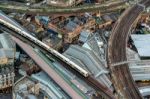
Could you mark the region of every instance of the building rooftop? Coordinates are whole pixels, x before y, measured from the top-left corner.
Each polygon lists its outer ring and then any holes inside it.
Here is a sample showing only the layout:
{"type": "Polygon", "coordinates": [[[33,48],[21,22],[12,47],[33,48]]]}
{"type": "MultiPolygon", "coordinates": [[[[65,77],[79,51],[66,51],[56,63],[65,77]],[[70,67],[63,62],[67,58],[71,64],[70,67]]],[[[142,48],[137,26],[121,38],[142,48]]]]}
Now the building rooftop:
{"type": "Polygon", "coordinates": [[[5,33],[1,33],[0,36],[1,40],[0,38],[0,48],[3,49],[1,48],[6,49],[14,49],[15,45],[15,43],[14,43],[9,35],[10,34],[5,33]]]}
{"type": "Polygon", "coordinates": [[[81,61],[80,62],[86,66],[82,68],[85,68],[86,67],[89,72],[100,82],[106,86],[110,88],[111,87],[111,83],[107,76],[106,75],[108,72],[104,66],[102,64],[95,54],[90,50],[86,48],[81,47],[77,45],[71,45],[68,50],[67,49],[65,53],[64,51],[64,55],[67,57],[67,56],[71,56],[67,58],[73,57],[75,58],[73,59],[77,59],[81,61]]]}
{"type": "Polygon", "coordinates": [[[134,61],[139,60],[140,60],[140,58],[138,54],[138,53],[133,50],[132,50],[129,48],[127,48],[127,53],[126,51],[127,55],[127,59],[130,60],[134,60],[132,61],[136,60],[134,61]]]}
{"type": "Polygon", "coordinates": [[[36,74],[32,74],[31,78],[38,80],[41,84],[41,89],[42,89],[50,96],[48,97],[55,98],[68,98],[69,99],[69,97],[56,83],[44,72],[40,72],[36,74]]]}
{"type": "Polygon", "coordinates": [[[102,39],[99,33],[94,33],[92,37],[88,38],[88,40],[84,43],[82,47],[86,48],[94,52],[94,53],[98,58],[102,63],[103,61],[103,65],[105,65],[107,67],[105,64],[106,60],[105,59],[106,55],[105,57],[105,47],[108,45],[106,44],[105,43],[103,39],[102,39]]]}
{"type": "Polygon", "coordinates": [[[71,32],[75,30],[78,25],[79,24],[74,23],[76,22],[70,21],[69,21],[67,25],[65,27],[66,30],[71,32]]]}
{"type": "MultiPolygon", "coordinates": [[[[85,82],[81,79],[79,78],[70,71],[69,71],[65,68],[62,66],[63,65],[57,62],[55,62],[54,61],[53,66],[55,66],[55,68],[56,68],[61,72],[62,72],[63,75],[66,75],[64,77],[69,79],[70,83],[71,86],[75,85],[77,88],[81,90],[81,92],[83,92],[87,97],[88,95],[89,99],[91,98],[89,97],[93,96],[91,95],[95,93],[94,89],[91,87],[85,82]]],[[[82,65],[84,68],[84,64],[79,60],[71,59],[72,60],[79,65],[82,65]]],[[[84,69],[88,71],[86,67],[84,69]]],[[[70,57],[69,55],[68,57],[70,57]]]]}
{"type": "Polygon", "coordinates": [[[140,57],[150,57],[150,34],[146,34],[142,35],[143,34],[139,35],[140,34],[136,35],[138,34],[132,34],[131,36],[135,45],[135,46],[137,49],[138,53],[140,57]]]}
{"type": "Polygon", "coordinates": [[[15,44],[12,40],[9,34],[5,33],[1,33],[0,36],[0,64],[4,64],[13,63],[13,60],[15,56],[15,44]]]}
{"type": "Polygon", "coordinates": [[[132,63],[129,63],[129,65],[130,71],[132,75],[134,80],[136,81],[141,80],[149,80],[150,78],[149,74],[150,76],[150,66],[149,68],[150,62],[148,61],[141,61],[139,56],[138,53],[137,53],[134,51],[128,48],[127,49],[127,57],[129,61],[136,61],[132,63]]]}
{"type": "Polygon", "coordinates": [[[79,41],[84,43],[85,42],[86,42],[91,35],[91,32],[88,30],[85,30],[81,31],[79,39],[79,41]]]}
{"type": "Polygon", "coordinates": [[[62,39],[56,36],[53,36],[51,37],[48,36],[46,37],[41,41],[43,42],[49,46],[57,50],[58,49],[62,46],[62,39]]]}

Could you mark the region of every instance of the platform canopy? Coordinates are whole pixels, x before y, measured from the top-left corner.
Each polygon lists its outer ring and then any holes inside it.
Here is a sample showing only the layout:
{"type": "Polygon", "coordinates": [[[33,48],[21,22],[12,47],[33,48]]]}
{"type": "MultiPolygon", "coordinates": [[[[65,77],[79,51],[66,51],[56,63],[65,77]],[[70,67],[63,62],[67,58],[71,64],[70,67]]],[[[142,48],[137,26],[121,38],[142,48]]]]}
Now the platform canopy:
{"type": "Polygon", "coordinates": [[[135,45],[135,47],[136,47],[140,57],[150,57],[150,34],[132,34],[131,37],[135,45]]]}

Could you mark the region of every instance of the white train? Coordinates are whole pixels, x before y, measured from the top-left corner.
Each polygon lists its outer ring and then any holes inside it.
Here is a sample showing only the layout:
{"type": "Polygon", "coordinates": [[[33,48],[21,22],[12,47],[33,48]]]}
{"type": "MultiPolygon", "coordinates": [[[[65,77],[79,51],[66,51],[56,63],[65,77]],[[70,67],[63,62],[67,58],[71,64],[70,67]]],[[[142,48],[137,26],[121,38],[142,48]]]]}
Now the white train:
{"type": "Polygon", "coordinates": [[[34,37],[26,32],[26,31],[21,28],[18,27],[8,22],[3,19],[0,18],[0,24],[1,24],[15,31],[17,31],[15,32],[23,36],[24,37],[29,39],[40,46],[41,47],[45,49],[46,50],[60,59],[64,62],[66,63],[81,74],[85,77],[88,77],[89,75],[89,73],[85,70],[83,69],[79,66],[73,62],[69,59],[64,56],[55,50],[48,46],[44,43],[34,37]]]}

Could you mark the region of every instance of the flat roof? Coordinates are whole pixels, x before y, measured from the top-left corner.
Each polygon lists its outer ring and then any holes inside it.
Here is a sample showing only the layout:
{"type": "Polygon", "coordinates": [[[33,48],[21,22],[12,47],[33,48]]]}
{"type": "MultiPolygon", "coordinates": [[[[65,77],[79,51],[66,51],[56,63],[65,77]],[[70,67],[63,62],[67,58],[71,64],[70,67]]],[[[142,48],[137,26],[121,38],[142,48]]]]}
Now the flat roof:
{"type": "Polygon", "coordinates": [[[150,57],[150,34],[143,34],[145,35],[141,34],[132,34],[131,37],[134,42],[135,46],[137,49],[138,53],[140,57],[150,57]]]}

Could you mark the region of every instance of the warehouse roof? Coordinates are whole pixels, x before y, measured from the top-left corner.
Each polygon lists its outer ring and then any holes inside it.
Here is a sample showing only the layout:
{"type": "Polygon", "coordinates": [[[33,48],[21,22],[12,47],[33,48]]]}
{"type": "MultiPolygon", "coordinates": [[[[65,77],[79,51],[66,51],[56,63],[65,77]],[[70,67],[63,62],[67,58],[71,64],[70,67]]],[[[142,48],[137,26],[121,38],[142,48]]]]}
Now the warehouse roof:
{"type": "Polygon", "coordinates": [[[150,57],[150,34],[138,35],[140,34],[136,35],[138,34],[132,34],[131,36],[134,42],[135,46],[136,47],[138,52],[141,58],[142,57],[150,57]]]}

